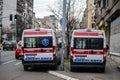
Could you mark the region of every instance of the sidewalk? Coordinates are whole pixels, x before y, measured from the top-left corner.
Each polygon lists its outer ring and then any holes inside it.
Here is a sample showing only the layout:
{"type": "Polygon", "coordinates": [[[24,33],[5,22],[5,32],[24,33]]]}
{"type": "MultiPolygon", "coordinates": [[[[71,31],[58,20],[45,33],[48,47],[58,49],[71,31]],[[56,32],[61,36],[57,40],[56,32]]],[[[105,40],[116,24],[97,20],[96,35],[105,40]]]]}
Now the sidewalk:
{"type": "Polygon", "coordinates": [[[119,70],[120,68],[120,53],[109,52],[109,57],[116,62],[118,66],[117,67],[119,70]]]}

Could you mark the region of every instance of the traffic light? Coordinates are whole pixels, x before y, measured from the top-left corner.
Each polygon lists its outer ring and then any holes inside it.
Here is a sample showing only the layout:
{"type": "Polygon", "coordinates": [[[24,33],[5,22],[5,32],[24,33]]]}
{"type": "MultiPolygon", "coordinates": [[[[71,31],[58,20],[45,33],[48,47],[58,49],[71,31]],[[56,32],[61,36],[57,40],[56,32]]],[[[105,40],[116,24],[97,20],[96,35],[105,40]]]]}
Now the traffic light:
{"type": "Polygon", "coordinates": [[[17,19],[17,15],[14,15],[14,21],[18,20],[17,19]]]}
{"type": "Polygon", "coordinates": [[[12,21],[12,17],[13,17],[11,13],[10,15],[10,21],[12,21]]]}
{"type": "Polygon", "coordinates": [[[0,29],[2,29],[2,24],[0,24],[0,29]]]}

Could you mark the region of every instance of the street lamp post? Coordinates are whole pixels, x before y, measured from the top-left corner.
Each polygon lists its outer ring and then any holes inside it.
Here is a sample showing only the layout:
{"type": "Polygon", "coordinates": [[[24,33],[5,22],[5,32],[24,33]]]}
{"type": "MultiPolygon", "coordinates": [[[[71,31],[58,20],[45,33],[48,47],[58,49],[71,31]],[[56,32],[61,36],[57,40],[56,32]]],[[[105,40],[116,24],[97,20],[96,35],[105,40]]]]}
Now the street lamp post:
{"type": "Polygon", "coordinates": [[[0,43],[3,43],[1,42],[2,38],[2,22],[0,25],[0,43]]]}
{"type": "Polygon", "coordinates": [[[64,70],[64,60],[65,48],[65,33],[66,21],[66,0],[63,0],[63,19],[62,32],[62,51],[63,51],[61,55],[61,70],[64,70]]]}

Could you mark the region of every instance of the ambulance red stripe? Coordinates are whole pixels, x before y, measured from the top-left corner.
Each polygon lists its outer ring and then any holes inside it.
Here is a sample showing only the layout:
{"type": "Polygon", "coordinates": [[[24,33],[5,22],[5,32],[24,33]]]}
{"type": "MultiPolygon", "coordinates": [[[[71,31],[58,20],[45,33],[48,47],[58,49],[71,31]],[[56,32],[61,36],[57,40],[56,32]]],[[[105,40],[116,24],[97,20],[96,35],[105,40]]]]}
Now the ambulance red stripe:
{"type": "Polygon", "coordinates": [[[36,49],[34,50],[24,50],[24,54],[27,53],[36,53],[34,54],[39,53],[44,53],[42,52],[46,53],[50,53],[55,51],[52,49],[46,49],[40,50],[36,49]]]}
{"type": "Polygon", "coordinates": [[[74,35],[79,36],[98,36],[99,35],[98,32],[74,32],[74,35]]]}
{"type": "Polygon", "coordinates": [[[41,35],[39,34],[44,35],[48,34],[48,32],[46,31],[33,31],[31,32],[24,32],[24,35],[41,35]]]}

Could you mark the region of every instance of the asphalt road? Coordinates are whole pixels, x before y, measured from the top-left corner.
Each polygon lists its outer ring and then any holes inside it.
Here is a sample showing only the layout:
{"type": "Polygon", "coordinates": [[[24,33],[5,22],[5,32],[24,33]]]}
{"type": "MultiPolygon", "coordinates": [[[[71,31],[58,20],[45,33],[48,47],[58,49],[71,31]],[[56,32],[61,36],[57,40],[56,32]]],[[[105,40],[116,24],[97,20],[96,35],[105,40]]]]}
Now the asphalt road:
{"type": "Polygon", "coordinates": [[[41,68],[43,69],[39,68],[34,70],[26,71],[23,70],[23,67],[21,63],[21,60],[16,60],[14,55],[15,53],[15,51],[2,51],[0,65],[0,80],[64,80],[60,78],[59,78],[48,73],[48,70],[50,69],[45,68],[47,69],[41,68]]]}
{"type": "MultiPolygon", "coordinates": [[[[49,73],[49,69],[45,68],[39,68],[32,70],[28,71],[24,71],[23,68],[22,63],[21,65],[21,60],[16,60],[14,55],[14,51],[3,51],[1,55],[0,66],[0,80],[65,80],[61,78],[56,76],[49,73]]],[[[116,68],[117,64],[115,62],[108,58],[107,61],[106,69],[105,73],[100,73],[99,70],[93,69],[81,68],[83,69],[76,69],[75,72],[70,72],[69,68],[69,64],[65,64],[65,70],[63,71],[59,71],[61,70],[54,71],[54,72],[64,75],[80,80],[120,80],[120,71],[116,68]]]]}

